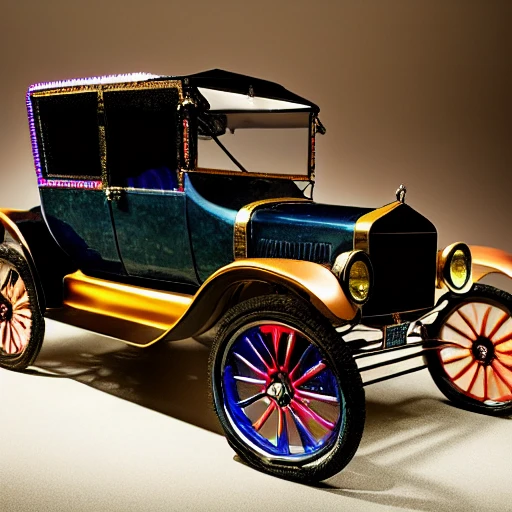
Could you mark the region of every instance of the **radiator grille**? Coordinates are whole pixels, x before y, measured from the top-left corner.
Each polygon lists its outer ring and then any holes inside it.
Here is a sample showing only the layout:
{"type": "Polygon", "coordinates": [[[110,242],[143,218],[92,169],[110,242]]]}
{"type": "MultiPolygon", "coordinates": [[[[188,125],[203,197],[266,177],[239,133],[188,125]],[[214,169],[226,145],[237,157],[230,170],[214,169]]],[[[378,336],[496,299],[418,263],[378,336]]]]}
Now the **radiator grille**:
{"type": "Polygon", "coordinates": [[[416,233],[414,234],[379,234],[371,236],[370,249],[370,257],[374,270],[374,285],[370,299],[363,309],[363,316],[371,316],[410,311],[432,307],[434,303],[436,268],[437,238],[436,233],[416,233]]]}

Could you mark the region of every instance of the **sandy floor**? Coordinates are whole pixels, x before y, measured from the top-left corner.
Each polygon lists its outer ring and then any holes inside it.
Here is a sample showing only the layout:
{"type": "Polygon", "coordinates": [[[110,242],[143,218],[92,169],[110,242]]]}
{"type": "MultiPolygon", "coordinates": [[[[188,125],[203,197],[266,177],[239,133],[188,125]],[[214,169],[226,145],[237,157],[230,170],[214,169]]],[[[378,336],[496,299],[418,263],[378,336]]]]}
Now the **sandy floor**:
{"type": "Polygon", "coordinates": [[[193,340],[141,350],[52,321],[47,321],[47,337],[36,367],[58,376],[29,375],[0,370],[1,405],[0,410],[0,511],[66,511],[241,510],[245,512],[267,510],[414,510],[455,511],[512,510],[511,474],[512,426],[509,419],[497,419],[463,411],[447,404],[425,371],[367,388],[367,424],[358,454],[344,471],[317,487],[302,486],[262,474],[240,463],[223,438],[207,397],[206,369],[208,349],[193,340]]]}

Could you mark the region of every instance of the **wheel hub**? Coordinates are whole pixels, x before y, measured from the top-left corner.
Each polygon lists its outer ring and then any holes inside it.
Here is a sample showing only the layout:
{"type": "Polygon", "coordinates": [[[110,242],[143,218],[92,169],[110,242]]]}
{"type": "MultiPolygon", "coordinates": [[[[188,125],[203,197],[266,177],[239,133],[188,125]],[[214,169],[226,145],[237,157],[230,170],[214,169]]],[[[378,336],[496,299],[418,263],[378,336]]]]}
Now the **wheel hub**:
{"type": "Polygon", "coordinates": [[[472,349],[473,354],[476,360],[486,365],[490,365],[495,356],[495,352],[494,345],[488,338],[483,337],[479,337],[473,344],[472,349]]]}
{"type": "Polygon", "coordinates": [[[266,391],[267,395],[274,399],[280,407],[285,407],[289,405],[293,397],[293,389],[289,382],[288,377],[282,373],[278,373],[272,380],[266,391]]]}
{"type": "Polygon", "coordinates": [[[5,321],[9,321],[12,317],[12,307],[10,303],[4,299],[0,297],[0,323],[5,321]]]}

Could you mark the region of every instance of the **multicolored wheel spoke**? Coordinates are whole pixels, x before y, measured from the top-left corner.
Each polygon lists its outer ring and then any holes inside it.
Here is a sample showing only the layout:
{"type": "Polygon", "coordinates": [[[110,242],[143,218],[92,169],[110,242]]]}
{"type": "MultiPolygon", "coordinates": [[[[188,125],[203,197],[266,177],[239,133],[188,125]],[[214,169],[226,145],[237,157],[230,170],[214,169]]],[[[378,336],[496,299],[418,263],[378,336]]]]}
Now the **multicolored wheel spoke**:
{"type": "Polygon", "coordinates": [[[295,389],[296,395],[297,395],[303,398],[307,398],[318,401],[322,402],[335,404],[339,404],[339,401],[337,397],[316,393],[311,392],[300,389],[295,389]]]}
{"type": "Polygon", "coordinates": [[[292,381],[293,386],[296,388],[311,379],[326,368],[326,364],[321,361],[313,367],[308,370],[300,377],[292,381]]]}
{"type": "Polygon", "coordinates": [[[264,372],[259,369],[245,358],[241,355],[235,352],[234,351],[234,356],[244,363],[247,367],[253,371],[253,372],[264,380],[266,381],[268,377],[268,373],[264,372]]]}
{"type": "Polygon", "coordinates": [[[314,455],[334,441],[343,421],[344,399],[336,377],[327,361],[320,351],[308,338],[292,328],[278,324],[261,324],[249,328],[239,335],[228,348],[223,375],[223,386],[225,398],[225,409],[230,420],[251,445],[268,457],[300,459],[314,455]]]}
{"type": "Polygon", "coordinates": [[[512,399],[512,319],[510,313],[496,305],[483,302],[473,302],[462,306],[451,314],[441,330],[440,340],[439,357],[446,373],[454,386],[467,396],[482,402],[505,402],[512,399]],[[459,344],[458,348],[452,343],[459,344]]]}
{"type": "Polygon", "coordinates": [[[29,305],[29,297],[23,280],[16,270],[6,261],[0,260],[0,351],[10,355],[16,355],[22,353],[27,345],[30,339],[32,323],[32,315],[29,305]]]}

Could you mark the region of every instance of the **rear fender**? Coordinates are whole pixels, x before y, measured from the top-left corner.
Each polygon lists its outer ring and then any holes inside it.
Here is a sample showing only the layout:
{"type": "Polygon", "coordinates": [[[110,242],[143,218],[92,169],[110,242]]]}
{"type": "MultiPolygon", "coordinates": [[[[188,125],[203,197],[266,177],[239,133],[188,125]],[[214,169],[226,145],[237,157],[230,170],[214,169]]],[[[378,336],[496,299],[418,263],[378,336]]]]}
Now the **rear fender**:
{"type": "Polygon", "coordinates": [[[43,314],[46,308],[44,294],[34,260],[28,244],[15,222],[10,218],[10,214],[14,214],[25,213],[30,216],[30,212],[19,212],[14,210],[4,209],[0,209],[0,243],[7,243],[12,240],[13,244],[15,247],[24,257],[29,267],[36,290],[39,307],[43,314]]]}

